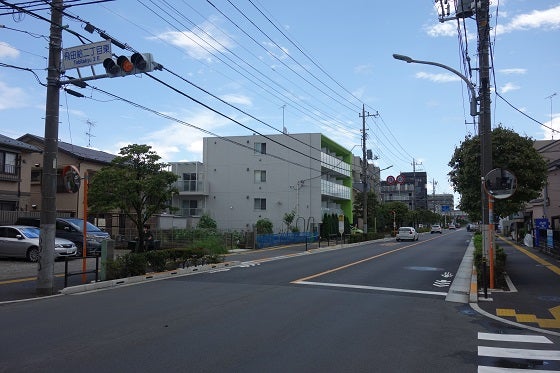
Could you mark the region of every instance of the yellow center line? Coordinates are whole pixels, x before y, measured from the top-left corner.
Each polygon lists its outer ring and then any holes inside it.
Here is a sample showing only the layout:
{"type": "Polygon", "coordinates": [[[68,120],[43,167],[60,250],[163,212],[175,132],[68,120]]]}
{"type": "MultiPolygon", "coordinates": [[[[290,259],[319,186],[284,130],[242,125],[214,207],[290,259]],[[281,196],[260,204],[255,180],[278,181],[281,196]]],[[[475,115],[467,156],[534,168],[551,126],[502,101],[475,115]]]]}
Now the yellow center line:
{"type": "Polygon", "coordinates": [[[386,255],[400,251],[405,249],[410,248],[419,244],[426,241],[418,242],[406,246],[381,253],[368,258],[362,259],[358,261],[354,262],[338,267],[325,271],[306,277],[296,280],[295,280],[290,283],[296,283],[309,280],[315,278],[331,273],[348,268],[352,266],[366,262],[386,255]]]}
{"type": "MultiPolygon", "coordinates": [[[[0,281],[0,285],[4,285],[18,283],[33,281],[37,280],[37,277],[25,277],[27,278],[22,278],[6,280],[0,281]]],[[[55,274],[54,277],[64,277],[64,274],[55,274]]]]}

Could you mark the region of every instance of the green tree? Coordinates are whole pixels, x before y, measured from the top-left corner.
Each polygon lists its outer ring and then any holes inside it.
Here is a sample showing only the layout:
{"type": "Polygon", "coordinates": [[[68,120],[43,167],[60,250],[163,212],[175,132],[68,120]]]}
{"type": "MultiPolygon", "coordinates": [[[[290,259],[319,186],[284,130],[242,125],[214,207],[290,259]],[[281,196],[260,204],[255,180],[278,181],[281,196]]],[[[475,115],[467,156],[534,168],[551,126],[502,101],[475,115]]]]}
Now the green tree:
{"type": "Polygon", "coordinates": [[[292,212],[286,213],[284,214],[283,221],[286,225],[286,229],[288,233],[291,229],[291,225],[293,222],[296,214],[295,210],[290,211],[292,212]]]}
{"type": "Polygon", "coordinates": [[[211,218],[208,214],[203,214],[200,219],[197,226],[198,228],[203,229],[216,230],[217,228],[217,224],[215,220],[211,218]]]}
{"type": "MultiPolygon", "coordinates": [[[[379,203],[377,195],[374,191],[370,190],[367,196],[367,220],[368,230],[373,231],[376,225],[377,211],[379,208],[379,203]]],[[[363,192],[358,192],[355,197],[353,203],[353,207],[354,223],[357,223],[358,218],[363,218],[363,192]]]]}
{"type": "MultiPolygon", "coordinates": [[[[493,168],[501,168],[506,169],[514,173],[517,179],[517,188],[512,197],[501,200],[496,200],[494,206],[494,214],[498,217],[504,217],[520,211],[525,203],[539,196],[547,177],[547,171],[546,162],[533,146],[534,140],[528,137],[523,137],[510,129],[499,127],[492,130],[492,146],[493,168]]],[[[455,191],[461,195],[459,208],[468,214],[471,220],[481,220],[481,216],[480,147],[480,136],[467,136],[460,146],[456,148],[454,153],[448,165],[453,169],[448,174],[455,191]]]]}
{"type": "Polygon", "coordinates": [[[159,161],[161,157],[151,150],[151,146],[145,145],[132,144],[122,148],[119,153],[120,155],[114,158],[110,165],[103,168],[93,175],[89,189],[88,198],[89,206],[94,213],[103,213],[118,209],[123,213],[135,224],[140,242],[144,241],[143,227],[152,215],[171,207],[169,203],[173,193],[177,190],[171,185],[177,180],[177,176],[171,172],[165,170],[168,165],[159,161]]]}
{"type": "Polygon", "coordinates": [[[264,218],[265,219],[259,219],[256,223],[256,228],[257,234],[272,234],[273,232],[273,226],[272,222],[268,219],[264,218]]]}

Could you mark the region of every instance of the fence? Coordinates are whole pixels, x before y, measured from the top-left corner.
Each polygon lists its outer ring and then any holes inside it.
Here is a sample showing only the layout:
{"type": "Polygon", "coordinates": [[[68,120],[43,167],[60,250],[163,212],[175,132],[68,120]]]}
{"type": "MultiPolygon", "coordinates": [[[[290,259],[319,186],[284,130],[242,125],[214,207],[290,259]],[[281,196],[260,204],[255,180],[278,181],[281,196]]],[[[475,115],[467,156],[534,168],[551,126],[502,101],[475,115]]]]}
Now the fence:
{"type": "Polygon", "coordinates": [[[257,248],[263,248],[282,245],[298,243],[309,243],[318,241],[319,233],[307,232],[291,232],[293,233],[270,234],[263,234],[257,235],[256,242],[257,240],[257,248]]]}
{"type": "Polygon", "coordinates": [[[534,242],[534,247],[539,249],[539,250],[548,254],[556,257],[560,257],[560,231],[556,230],[535,229],[534,242]]]}

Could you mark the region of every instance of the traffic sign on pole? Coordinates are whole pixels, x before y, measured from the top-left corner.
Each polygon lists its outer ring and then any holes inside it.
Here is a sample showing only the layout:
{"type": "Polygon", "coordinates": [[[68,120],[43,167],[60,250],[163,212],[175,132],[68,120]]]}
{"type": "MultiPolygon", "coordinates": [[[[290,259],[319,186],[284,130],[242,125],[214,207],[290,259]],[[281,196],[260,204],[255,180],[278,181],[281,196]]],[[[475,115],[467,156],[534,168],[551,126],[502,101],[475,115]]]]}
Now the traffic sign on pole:
{"type": "Polygon", "coordinates": [[[71,69],[84,67],[97,64],[103,63],[104,59],[111,58],[111,40],[105,40],[98,42],[75,47],[64,49],[62,51],[61,70],[64,71],[71,69]]]}

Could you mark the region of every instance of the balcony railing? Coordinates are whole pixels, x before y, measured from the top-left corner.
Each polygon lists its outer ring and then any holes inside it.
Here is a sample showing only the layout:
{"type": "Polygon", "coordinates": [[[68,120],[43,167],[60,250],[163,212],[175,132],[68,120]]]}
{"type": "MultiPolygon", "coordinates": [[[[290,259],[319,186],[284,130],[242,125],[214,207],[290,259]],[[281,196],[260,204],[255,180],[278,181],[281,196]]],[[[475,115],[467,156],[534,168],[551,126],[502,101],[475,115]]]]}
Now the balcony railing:
{"type": "Polygon", "coordinates": [[[208,183],[204,181],[192,180],[185,180],[181,181],[174,182],[174,185],[180,193],[178,194],[201,194],[208,195],[208,183]]]}
{"type": "Polygon", "coordinates": [[[350,177],[351,175],[351,165],[345,162],[341,159],[337,158],[322,152],[321,155],[321,166],[337,173],[343,176],[350,177]]]}
{"type": "Polygon", "coordinates": [[[325,180],[321,179],[321,194],[340,199],[349,200],[351,199],[351,188],[346,186],[325,180]]]}

